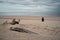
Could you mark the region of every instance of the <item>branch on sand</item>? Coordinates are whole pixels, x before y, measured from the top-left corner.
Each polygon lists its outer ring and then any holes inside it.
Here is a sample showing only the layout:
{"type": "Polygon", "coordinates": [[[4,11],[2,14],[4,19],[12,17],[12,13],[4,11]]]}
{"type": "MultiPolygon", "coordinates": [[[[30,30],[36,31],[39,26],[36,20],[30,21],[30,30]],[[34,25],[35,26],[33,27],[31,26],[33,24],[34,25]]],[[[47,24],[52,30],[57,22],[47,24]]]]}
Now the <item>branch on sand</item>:
{"type": "Polygon", "coordinates": [[[20,32],[26,33],[30,33],[31,35],[31,33],[36,34],[37,34],[37,33],[30,31],[26,29],[14,27],[10,27],[10,30],[20,32]]]}
{"type": "Polygon", "coordinates": [[[14,24],[19,24],[20,20],[20,18],[17,22],[16,19],[13,19],[11,23],[9,24],[16,25],[14,24]]]}

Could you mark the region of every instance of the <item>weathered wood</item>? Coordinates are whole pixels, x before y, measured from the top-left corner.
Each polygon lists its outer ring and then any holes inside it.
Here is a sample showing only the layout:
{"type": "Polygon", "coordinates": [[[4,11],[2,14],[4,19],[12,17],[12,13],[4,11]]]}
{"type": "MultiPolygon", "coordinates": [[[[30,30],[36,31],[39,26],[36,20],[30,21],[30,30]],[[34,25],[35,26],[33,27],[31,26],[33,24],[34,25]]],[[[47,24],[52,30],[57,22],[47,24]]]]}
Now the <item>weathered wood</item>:
{"type": "Polygon", "coordinates": [[[30,33],[37,34],[37,33],[30,31],[26,29],[20,28],[15,27],[14,29],[14,27],[10,27],[10,30],[20,32],[26,33],[30,33]]]}
{"type": "Polygon", "coordinates": [[[17,22],[16,19],[13,19],[11,23],[9,24],[16,25],[14,24],[19,24],[20,20],[20,18],[17,22]]]}

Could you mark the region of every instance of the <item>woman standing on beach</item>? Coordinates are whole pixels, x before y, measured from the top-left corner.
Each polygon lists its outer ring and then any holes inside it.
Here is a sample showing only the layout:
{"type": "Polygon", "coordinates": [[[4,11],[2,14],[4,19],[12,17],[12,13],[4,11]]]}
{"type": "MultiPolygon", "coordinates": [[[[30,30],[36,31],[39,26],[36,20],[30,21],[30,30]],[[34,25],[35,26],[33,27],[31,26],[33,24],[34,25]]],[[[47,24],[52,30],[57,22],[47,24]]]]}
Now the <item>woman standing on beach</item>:
{"type": "Polygon", "coordinates": [[[44,17],[42,17],[42,22],[44,22],[44,17]]]}

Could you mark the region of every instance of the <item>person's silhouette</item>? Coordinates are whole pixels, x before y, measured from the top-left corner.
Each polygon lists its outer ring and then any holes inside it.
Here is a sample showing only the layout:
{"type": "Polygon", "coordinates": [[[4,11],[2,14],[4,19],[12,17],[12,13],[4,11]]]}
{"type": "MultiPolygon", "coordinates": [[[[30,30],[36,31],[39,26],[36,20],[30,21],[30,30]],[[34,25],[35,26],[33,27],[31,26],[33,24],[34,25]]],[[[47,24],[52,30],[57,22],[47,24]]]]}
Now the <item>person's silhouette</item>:
{"type": "Polygon", "coordinates": [[[44,22],[44,17],[42,17],[42,22],[44,22]]]}

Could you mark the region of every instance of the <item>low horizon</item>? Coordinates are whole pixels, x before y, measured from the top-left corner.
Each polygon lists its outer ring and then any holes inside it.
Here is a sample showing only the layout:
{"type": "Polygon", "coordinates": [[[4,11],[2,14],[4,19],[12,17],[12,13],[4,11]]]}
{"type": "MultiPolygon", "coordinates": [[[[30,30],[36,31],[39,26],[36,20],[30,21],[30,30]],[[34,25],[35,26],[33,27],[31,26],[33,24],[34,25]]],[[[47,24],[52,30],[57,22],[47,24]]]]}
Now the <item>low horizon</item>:
{"type": "Polygon", "coordinates": [[[51,14],[47,13],[43,14],[45,13],[41,13],[35,12],[36,13],[32,12],[28,12],[30,13],[26,12],[19,12],[21,13],[15,12],[0,12],[0,16],[58,16],[59,18],[59,15],[57,14],[51,14]]]}

